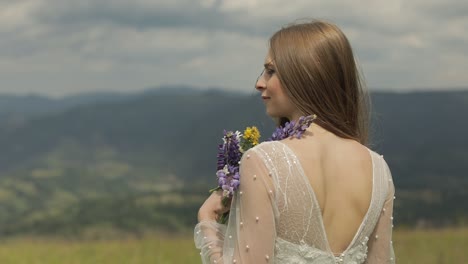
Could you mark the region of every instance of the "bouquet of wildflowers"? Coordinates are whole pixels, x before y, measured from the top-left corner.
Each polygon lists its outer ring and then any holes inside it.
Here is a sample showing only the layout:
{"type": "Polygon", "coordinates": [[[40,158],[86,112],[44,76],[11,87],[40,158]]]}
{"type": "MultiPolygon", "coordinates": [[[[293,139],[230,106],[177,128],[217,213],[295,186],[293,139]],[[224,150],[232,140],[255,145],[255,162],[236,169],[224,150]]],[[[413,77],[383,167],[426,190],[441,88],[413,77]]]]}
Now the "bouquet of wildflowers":
{"type": "MultiPolygon", "coordinates": [[[[259,143],[260,134],[258,129],[254,126],[252,127],[247,127],[243,134],[238,131],[234,132],[230,131],[224,131],[223,144],[220,144],[218,148],[217,161],[217,170],[216,174],[218,179],[218,185],[219,186],[209,191],[211,192],[223,190],[223,197],[222,202],[224,206],[227,206],[235,191],[239,188],[240,182],[240,175],[239,171],[240,163],[243,153],[259,143]]],[[[277,128],[268,141],[273,141],[280,140],[291,137],[301,138],[305,131],[317,117],[315,114],[308,116],[303,116],[298,119],[297,123],[293,121],[287,123],[283,126],[277,128]]],[[[227,212],[219,220],[220,223],[226,223],[229,216],[229,212],[227,212]]]]}
{"type": "MultiPolygon", "coordinates": [[[[240,175],[239,171],[240,161],[244,152],[259,143],[260,134],[258,129],[254,126],[252,127],[247,127],[243,134],[238,131],[234,132],[230,131],[224,131],[223,144],[220,144],[218,148],[217,161],[217,170],[216,174],[218,179],[218,187],[214,188],[210,192],[221,190],[223,190],[223,197],[222,202],[225,207],[227,205],[234,193],[238,188],[240,184],[240,175]]],[[[228,212],[221,217],[220,222],[225,223],[228,217],[228,212]]]]}

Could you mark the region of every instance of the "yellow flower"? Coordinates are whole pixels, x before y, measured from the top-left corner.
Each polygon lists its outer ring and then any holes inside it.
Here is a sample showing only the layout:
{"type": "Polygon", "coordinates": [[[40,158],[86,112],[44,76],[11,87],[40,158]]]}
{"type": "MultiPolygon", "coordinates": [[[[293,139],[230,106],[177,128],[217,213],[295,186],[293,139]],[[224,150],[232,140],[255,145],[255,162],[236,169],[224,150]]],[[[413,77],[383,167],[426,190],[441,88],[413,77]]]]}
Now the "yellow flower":
{"type": "Polygon", "coordinates": [[[253,147],[259,143],[260,133],[258,129],[254,126],[250,127],[247,127],[244,132],[244,139],[251,143],[253,147]]]}

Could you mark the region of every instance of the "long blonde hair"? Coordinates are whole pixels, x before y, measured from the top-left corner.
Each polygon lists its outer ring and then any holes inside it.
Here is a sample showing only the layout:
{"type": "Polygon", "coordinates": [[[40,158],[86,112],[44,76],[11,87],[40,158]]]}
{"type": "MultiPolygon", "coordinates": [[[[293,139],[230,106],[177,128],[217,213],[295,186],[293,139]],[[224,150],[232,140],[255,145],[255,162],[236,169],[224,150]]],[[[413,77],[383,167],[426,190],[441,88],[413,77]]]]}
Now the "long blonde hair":
{"type": "MultiPolygon", "coordinates": [[[[340,137],[356,140],[362,144],[366,145],[369,137],[370,109],[370,97],[366,92],[354,58],[353,52],[348,40],[342,31],[336,25],[323,21],[315,20],[311,22],[291,24],[277,31],[270,39],[270,55],[276,66],[278,77],[284,90],[299,110],[306,115],[316,114],[318,118],[314,122],[329,131],[340,137]]],[[[280,118],[277,123],[281,125],[287,122],[287,118],[280,118]]]]}

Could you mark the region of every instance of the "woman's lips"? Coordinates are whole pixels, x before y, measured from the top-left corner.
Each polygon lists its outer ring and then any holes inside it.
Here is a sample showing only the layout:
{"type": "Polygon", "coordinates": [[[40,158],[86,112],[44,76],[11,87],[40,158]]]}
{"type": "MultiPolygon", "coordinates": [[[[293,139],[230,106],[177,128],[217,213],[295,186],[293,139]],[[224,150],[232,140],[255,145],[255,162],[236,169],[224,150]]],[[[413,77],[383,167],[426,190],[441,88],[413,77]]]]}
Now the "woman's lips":
{"type": "Polygon", "coordinates": [[[270,97],[264,96],[262,96],[262,99],[265,100],[270,99],[270,97]]]}

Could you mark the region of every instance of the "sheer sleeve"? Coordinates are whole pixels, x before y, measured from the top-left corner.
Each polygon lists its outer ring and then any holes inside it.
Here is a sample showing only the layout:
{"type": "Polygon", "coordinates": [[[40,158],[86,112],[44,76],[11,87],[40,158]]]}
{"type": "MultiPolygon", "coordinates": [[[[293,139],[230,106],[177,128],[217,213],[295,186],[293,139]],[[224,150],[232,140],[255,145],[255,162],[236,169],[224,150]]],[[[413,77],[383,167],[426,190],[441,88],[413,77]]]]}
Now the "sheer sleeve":
{"type": "Polygon", "coordinates": [[[275,204],[274,202],[275,192],[271,175],[261,155],[254,148],[249,150],[243,155],[240,168],[241,182],[239,190],[235,193],[231,204],[229,220],[227,225],[222,225],[213,221],[204,221],[199,223],[195,228],[195,243],[197,248],[201,250],[201,255],[203,263],[241,263],[245,264],[254,263],[272,263],[273,261],[275,240],[276,236],[275,223],[275,204]]]}
{"type": "Polygon", "coordinates": [[[380,217],[376,225],[374,230],[371,235],[368,245],[368,254],[367,259],[365,263],[369,264],[382,263],[389,263],[394,264],[396,260],[394,254],[392,238],[393,222],[393,203],[395,195],[395,190],[390,170],[389,171],[388,165],[384,161],[385,173],[388,184],[388,191],[380,217]]]}

